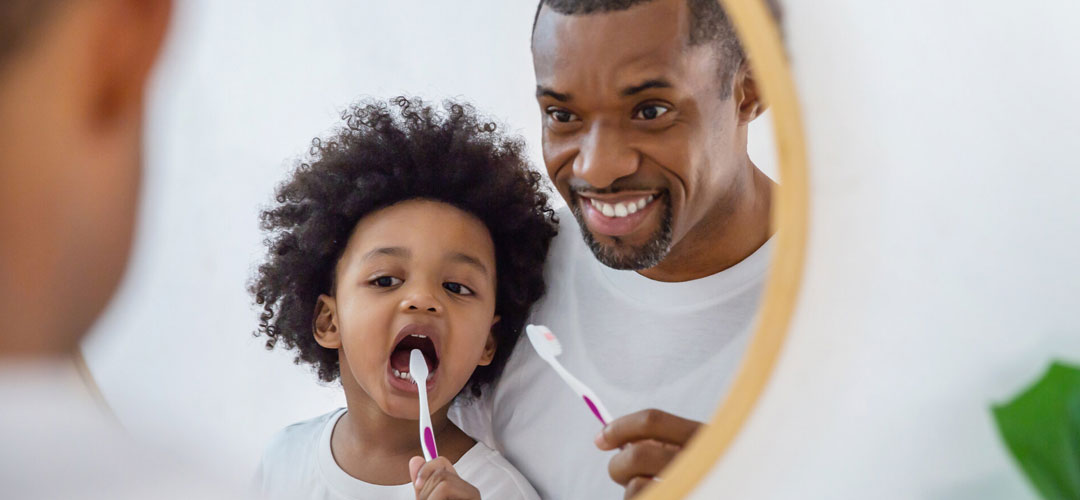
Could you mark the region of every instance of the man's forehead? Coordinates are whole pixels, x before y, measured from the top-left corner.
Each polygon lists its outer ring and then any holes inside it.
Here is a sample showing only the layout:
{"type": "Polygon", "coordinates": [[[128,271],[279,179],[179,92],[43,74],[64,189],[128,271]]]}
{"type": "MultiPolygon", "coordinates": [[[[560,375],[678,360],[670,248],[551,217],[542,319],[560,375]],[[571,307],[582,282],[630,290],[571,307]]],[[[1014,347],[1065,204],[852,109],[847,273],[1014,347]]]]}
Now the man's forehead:
{"type": "Polygon", "coordinates": [[[688,44],[688,14],[684,0],[656,0],[621,11],[565,15],[552,10],[545,5],[539,13],[533,37],[533,56],[538,84],[542,86],[574,83],[568,80],[583,78],[605,80],[609,87],[640,84],[649,79],[677,79],[688,44]]]}

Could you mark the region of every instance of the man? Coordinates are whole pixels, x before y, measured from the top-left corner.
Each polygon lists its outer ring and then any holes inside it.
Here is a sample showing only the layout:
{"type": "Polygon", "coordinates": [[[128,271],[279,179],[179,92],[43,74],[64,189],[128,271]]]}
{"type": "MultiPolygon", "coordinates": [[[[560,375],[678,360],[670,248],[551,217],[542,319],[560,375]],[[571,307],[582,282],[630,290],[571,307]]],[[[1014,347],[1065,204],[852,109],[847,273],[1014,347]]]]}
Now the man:
{"type": "Polygon", "coordinates": [[[560,361],[594,390],[617,418],[603,429],[587,409],[525,342],[517,348],[500,383],[482,402],[462,408],[458,417],[470,433],[492,443],[527,476],[545,499],[632,497],[652,482],[714,410],[732,379],[749,336],[763,286],[769,251],[772,182],[747,157],[747,126],[765,110],[754,77],[724,13],[715,0],[542,0],[536,16],[532,41],[538,100],[542,114],[544,159],[550,178],[568,205],[547,266],[548,294],[534,311],[532,322],[549,325],[564,346],[560,361]]]}
{"type": "Polygon", "coordinates": [[[0,3],[0,402],[0,498],[213,498],[216,487],[184,473],[179,465],[131,441],[89,394],[73,363],[81,338],[109,300],[125,268],[132,237],[140,167],[140,144],[146,82],[164,37],[171,10],[170,0],[5,0],[0,3]]]}

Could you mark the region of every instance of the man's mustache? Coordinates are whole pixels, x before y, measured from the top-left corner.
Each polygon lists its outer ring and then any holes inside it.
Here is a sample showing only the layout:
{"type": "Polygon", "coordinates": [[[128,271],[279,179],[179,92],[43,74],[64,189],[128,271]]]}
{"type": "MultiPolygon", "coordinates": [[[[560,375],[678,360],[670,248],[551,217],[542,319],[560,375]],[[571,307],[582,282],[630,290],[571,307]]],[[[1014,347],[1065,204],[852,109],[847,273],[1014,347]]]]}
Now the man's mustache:
{"type": "Polygon", "coordinates": [[[639,183],[632,183],[628,182],[622,183],[617,182],[603,188],[597,188],[582,182],[576,182],[570,181],[569,186],[570,192],[577,195],[595,195],[614,194],[626,191],[636,192],[649,191],[661,191],[662,188],[655,186],[649,186],[639,183]]]}

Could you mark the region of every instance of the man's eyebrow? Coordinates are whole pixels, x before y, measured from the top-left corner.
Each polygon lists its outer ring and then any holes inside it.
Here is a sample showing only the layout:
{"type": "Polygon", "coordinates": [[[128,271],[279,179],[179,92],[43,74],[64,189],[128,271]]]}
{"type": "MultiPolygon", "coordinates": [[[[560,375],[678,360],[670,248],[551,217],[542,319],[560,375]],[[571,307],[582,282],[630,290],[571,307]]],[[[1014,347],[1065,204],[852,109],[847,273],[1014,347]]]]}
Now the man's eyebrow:
{"type": "Polygon", "coordinates": [[[460,252],[453,252],[448,255],[447,259],[452,262],[457,262],[466,264],[476,268],[484,274],[488,274],[488,271],[485,265],[476,257],[460,252]]]}
{"type": "Polygon", "coordinates": [[[381,248],[376,248],[364,254],[361,260],[364,261],[376,256],[382,256],[401,257],[403,258],[408,257],[412,254],[408,249],[401,247],[379,247],[381,248]]]}
{"type": "Polygon", "coordinates": [[[549,88],[537,84],[536,91],[536,97],[539,98],[544,96],[548,96],[553,98],[561,102],[567,102],[571,100],[570,94],[562,93],[557,92],[549,88]]]}
{"type": "Polygon", "coordinates": [[[621,95],[625,97],[633,95],[648,89],[659,88],[670,88],[674,86],[671,83],[663,79],[650,79],[640,84],[624,88],[620,93],[621,95]]]}

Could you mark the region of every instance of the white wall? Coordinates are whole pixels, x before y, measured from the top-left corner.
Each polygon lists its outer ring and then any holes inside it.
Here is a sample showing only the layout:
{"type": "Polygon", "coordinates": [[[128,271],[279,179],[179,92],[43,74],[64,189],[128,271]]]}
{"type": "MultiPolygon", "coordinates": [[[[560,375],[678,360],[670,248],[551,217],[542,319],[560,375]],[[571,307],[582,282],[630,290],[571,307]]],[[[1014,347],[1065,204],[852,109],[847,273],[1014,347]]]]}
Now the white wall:
{"type": "Polygon", "coordinates": [[[866,2],[856,0],[786,1],[795,73],[805,114],[811,157],[812,222],[806,275],[797,313],[777,372],[745,430],[695,498],[977,500],[1036,498],[1007,455],[994,427],[989,405],[1006,400],[1042,374],[1052,356],[1080,364],[1080,162],[1076,152],[1080,130],[1080,36],[1077,31],[1080,3],[1071,0],[866,2]]]}
{"type": "MultiPolygon", "coordinates": [[[[135,433],[194,453],[209,466],[240,479],[250,475],[268,438],[283,425],[321,414],[344,403],[339,388],[320,386],[307,368],[292,365],[290,354],[263,350],[261,340],[252,336],[258,317],[244,288],[263,249],[257,225],[258,207],[272,200],[272,191],[296,158],[306,152],[310,140],[339,124],[338,111],[361,96],[389,97],[405,93],[436,99],[463,96],[528,138],[533,163],[540,165],[538,116],[528,39],[536,2],[498,0],[446,2],[321,0],[317,2],[189,0],[178,2],[171,38],[150,101],[142,209],[133,261],[123,288],[86,345],[87,360],[106,398],[123,422],[135,433]]],[[[750,152],[767,173],[773,172],[774,156],[767,117],[756,125],[750,152]]]]}

